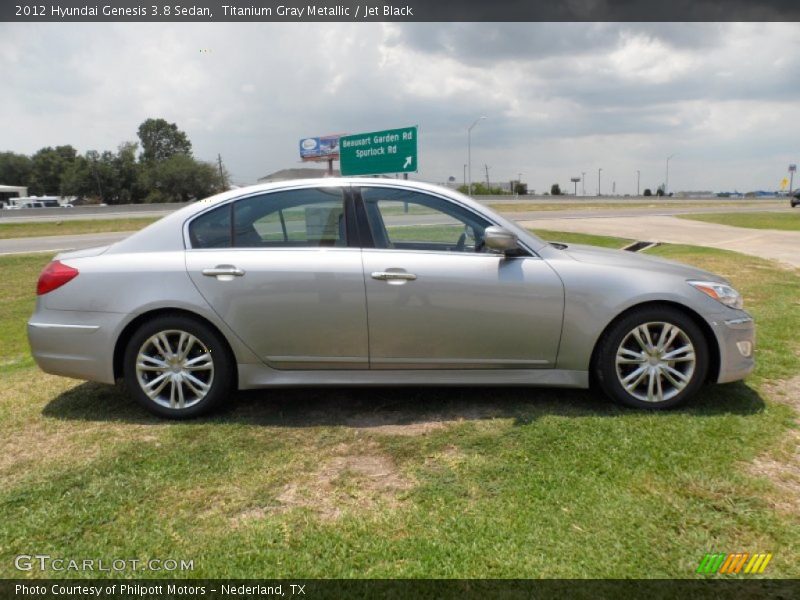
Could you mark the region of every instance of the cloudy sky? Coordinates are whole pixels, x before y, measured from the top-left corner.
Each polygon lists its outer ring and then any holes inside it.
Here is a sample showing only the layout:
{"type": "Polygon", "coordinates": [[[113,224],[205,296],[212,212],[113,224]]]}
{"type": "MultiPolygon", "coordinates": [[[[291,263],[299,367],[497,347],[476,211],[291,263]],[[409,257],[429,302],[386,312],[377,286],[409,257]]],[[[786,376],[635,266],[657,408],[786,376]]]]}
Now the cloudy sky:
{"type": "Polygon", "coordinates": [[[113,149],[122,141],[135,140],[138,125],[147,117],[163,117],[188,132],[198,158],[214,161],[219,152],[237,183],[249,183],[278,169],[299,166],[298,141],[301,137],[344,132],[355,133],[417,124],[420,134],[419,179],[436,182],[463,178],[468,127],[479,115],[488,117],[472,129],[473,180],[483,179],[486,164],[493,182],[521,178],[539,192],[556,182],[571,189],[570,177],[586,173],[586,193],[596,193],[598,168],[602,168],[602,193],[636,193],[636,171],[641,170],[641,189],[664,182],[666,157],[675,154],[670,163],[670,190],[728,190],[777,189],[791,162],[800,162],[800,23],[623,24],[357,23],[324,24],[228,23],[198,24],[0,24],[0,29],[0,72],[4,83],[0,101],[0,149],[31,154],[45,145],[73,144],[79,151],[113,149]]]}

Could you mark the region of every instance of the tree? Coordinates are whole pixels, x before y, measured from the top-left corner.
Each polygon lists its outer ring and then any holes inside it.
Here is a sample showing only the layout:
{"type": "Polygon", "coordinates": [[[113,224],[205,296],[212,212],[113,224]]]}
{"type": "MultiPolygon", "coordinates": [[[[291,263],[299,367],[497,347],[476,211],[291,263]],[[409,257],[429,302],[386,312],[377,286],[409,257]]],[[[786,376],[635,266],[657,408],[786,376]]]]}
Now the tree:
{"type": "MultiPolygon", "coordinates": [[[[472,195],[509,195],[509,191],[500,187],[487,187],[485,183],[479,182],[472,183],[472,195]]],[[[457,188],[459,192],[466,194],[468,193],[468,186],[462,185],[457,188]]]]}
{"type": "Polygon", "coordinates": [[[66,196],[77,196],[82,198],[93,197],[101,198],[94,178],[90,163],[85,156],[78,156],[62,176],[62,190],[66,196]]]}
{"type": "Polygon", "coordinates": [[[140,202],[147,195],[142,185],[140,173],[142,168],[136,160],[137,143],[125,142],[119,146],[116,154],[110,151],[99,152],[91,149],[83,156],[78,156],[62,178],[62,186],[64,194],[96,199],[99,202],[110,204],[123,204],[140,202]]]}
{"type": "Polygon", "coordinates": [[[662,183],[657,189],[656,195],[660,197],[661,197],[665,195],[664,186],[662,183]]]}
{"type": "Polygon", "coordinates": [[[32,171],[32,167],[31,160],[28,156],[11,152],[2,152],[0,155],[0,184],[4,185],[23,186],[27,186],[29,182],[32,171]]]}
{"type": "Polygon", "coordinates": [[[562,193],[559,184],[555,183],[551,185],[551,189],[550,191],[551,195],[561,195],[562,193]]]}
{"type": "Polygon", "coordinates": [[[652,192],[650,188],[646,188],[644,191],[643,195],[647,197],[652,196],[652,192]]]}
{"type": "Polygon", "coordinates": [[[138,127],[138,136],[141,143],[142,151],[139,158],[143,162],[148,163],[162,161],[177,155],[192,156],[192,146],[186,134],[178,128],[175,123],[169,123],[163,119],[155,119],[149,118],[138,127]]]}
{"type": "Polygon", "coordinates": [[[50,194],[63,195],[62,184],[62,178],[76,160],[77,150],[69,144],[64,146],[42,148],[33,155],[31,159],[32,171],[28,185],[30,195],[46,195],[50,194]]]}
{"type": "Polygon", "coordinates": [[[142,168],[136,160],[136,152],[138,144],[134,142],[123,142],[119,147],[116,155],[113,160],[114,169],[117,183],[117,199],[121,204],[141,202],[146,195],[146,191],[143,187],[141,174],[142,168]]]}
{"type": "Polygon", "coordinates": [[[142,176],[142,180],[149,192],[144,202],[185,202],[205,197],[223,190],[218,170],[214,165],[196,160],[184,154],[177,154],[165,160],[145,166],[142,176]]]}

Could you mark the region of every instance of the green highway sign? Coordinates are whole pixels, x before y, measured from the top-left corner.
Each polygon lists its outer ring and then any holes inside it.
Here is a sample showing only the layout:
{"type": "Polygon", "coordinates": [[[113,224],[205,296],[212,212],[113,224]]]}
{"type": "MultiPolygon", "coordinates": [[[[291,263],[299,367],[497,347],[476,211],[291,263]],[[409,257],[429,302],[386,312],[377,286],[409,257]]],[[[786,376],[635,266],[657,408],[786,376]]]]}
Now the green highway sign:
{"type": "Polygon", "coordinates": [[[339,146],[340,154],[340,173],[345,176],[356,175],[371,175],[391,173],[417,172],[417,126],[351,135],[341,137],[339,146]]]}

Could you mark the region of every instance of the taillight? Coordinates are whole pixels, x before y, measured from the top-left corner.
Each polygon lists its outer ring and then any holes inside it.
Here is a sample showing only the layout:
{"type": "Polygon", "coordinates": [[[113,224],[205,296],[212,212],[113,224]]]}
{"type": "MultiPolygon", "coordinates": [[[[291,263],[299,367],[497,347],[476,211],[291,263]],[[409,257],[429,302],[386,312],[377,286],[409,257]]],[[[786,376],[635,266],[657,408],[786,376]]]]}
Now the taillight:
{"type": "Polygon", "coordinates": [[[78,270],[62,263],[56,260],[51,262],[45,267],[40,276],[37,285],[37,295],[41,295],[46,294],[62,286],[74,278],[79,274],[78,270]]]}

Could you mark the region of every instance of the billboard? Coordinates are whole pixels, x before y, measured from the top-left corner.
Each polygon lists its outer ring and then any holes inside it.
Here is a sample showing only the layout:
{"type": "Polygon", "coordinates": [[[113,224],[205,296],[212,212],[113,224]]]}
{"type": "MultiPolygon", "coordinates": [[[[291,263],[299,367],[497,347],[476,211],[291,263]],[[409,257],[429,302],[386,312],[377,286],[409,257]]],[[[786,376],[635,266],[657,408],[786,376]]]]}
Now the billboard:
{"type": "Polygon", "coordinates": [[[339,160],[339,135],[328,135],[330,136],[313,137],[305,138],[300,140],[299,145],[300,158],[305,161],[335,160],[339,160]]]}

